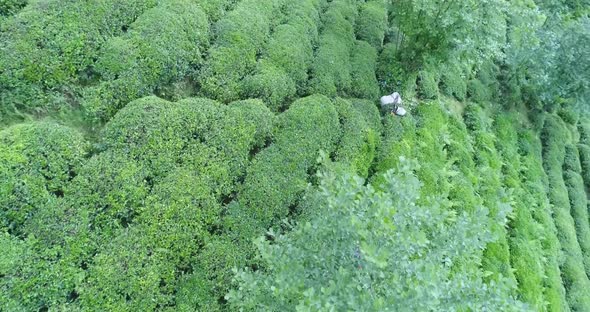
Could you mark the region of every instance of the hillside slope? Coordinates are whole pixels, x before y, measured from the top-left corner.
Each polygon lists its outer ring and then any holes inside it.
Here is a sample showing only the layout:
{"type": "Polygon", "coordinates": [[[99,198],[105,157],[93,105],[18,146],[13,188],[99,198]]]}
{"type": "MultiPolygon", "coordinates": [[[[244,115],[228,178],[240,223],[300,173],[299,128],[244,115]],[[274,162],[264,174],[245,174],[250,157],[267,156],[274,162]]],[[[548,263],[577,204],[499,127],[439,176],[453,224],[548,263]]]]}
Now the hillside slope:
{"type": "MultiPolygon", "coordinates": [[[[533,81],[534,68],[525,74],[510,53],[499,57],[503,40],[513,40],[511,47],[521,44],[528,24],[516,18],[523,6],[495,0],[478,7],[461,0],[439,12],[436,7],[416,8],[412,1],[300,0],[189,0],[133,1],[107,0],[91,2],[53,1],[10,1],[0,5],[0,280],[0,311],[110,311],[359,310],[474,310],[590,311],[590,222],[588,204],[590,181],[590,122],[564,95],[547,105],[533,81]],[[378,96],[400,90],[409,115],[401,118],[380,110],[378,96]],[[466,23],[465,15],[483,23],[466,23]],[[516,15],[488,14],[508,10],[516,15]]],[[[574,7],[568,23],[585,14],[574,7]]]]}

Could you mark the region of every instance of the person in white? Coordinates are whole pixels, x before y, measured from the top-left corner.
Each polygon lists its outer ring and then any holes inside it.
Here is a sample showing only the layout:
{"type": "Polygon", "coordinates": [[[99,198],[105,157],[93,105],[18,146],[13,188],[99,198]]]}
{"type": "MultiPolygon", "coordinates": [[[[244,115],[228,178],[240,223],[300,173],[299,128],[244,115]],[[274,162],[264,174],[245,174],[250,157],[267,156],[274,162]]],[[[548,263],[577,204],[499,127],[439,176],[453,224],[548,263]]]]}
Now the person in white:
{"type": "Polygon", "coordinates": [[[395,92],[390,95],[382,96],[380,99],[382,109],[386,109],[390,111],[392,115],[403,116],[405,116],[407,112],[406,111],[402,106],[401,108],[402,100],[400,94],[397,92],[395,92]]]}

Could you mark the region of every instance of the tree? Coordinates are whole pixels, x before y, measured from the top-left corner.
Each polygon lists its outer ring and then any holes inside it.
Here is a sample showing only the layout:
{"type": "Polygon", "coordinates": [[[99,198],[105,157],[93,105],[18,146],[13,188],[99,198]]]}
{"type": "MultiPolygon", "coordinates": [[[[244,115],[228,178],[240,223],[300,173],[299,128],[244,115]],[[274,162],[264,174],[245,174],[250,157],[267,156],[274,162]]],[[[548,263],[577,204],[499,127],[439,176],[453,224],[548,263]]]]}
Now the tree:
{"type": "Polygon", "coordinates": [[[477,269],[469,269],[456,264],[473,256],[491,240],[483,207],[470,215],[466,213],[455,214],[441,201],[431,197],[426,205],[417,205],[416,201],[420,195],[420,182],[412,173],[411,162],[403,160],[398,170],[387,171],[384,176],[383,191],[376,191],[371,185],[365,186],[363,179],[346,174],[322,174],[321,195],[323,199],[310,222],[298,225],[288,234],[275,236],[270,231],[271,241],[260,238],[257,242],[263,266],[258,271],[238,270],[235,279],[237,287],[226,296],[232,308],[250,311],[314,311],[318,310],[351,311],[394,311],[403,310],[426,311],[488,310],[521,311],[527,307],[508,295],[508,289],[502,281],[485,284],[482,280],[483,273],[477,269]]]}

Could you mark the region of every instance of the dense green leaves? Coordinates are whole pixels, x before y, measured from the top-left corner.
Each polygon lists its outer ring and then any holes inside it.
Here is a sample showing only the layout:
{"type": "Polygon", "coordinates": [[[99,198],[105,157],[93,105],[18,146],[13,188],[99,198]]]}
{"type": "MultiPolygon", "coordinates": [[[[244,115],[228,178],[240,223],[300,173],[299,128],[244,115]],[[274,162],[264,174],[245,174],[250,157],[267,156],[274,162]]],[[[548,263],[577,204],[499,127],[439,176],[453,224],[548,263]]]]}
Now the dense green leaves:
{"type": "Polygon", "coordinates": [[[235,9],[224,16],[215,26],[216,39],[215,44],[211,49],[201,74],[201,91],[205,95],[223,102],[238,100],[240,93],[240,83],[244,76],[255,68],[257,61],[257,56],[261,49],[266,43],[272,26],[278,19],[276,15],[285,1],[281,0],[264,1],[260,0],[245,0],[238,3],[235,9]]]}
{"type": "Polygon", "coordinates": [[[572,215],[572,209],[562,170],[566,152],[563,141],[568,139],[567,131],[562,121],[557,116],[547,116],[542,134],[543,146],[543,165],[547,173],[549,182],[549,198],[553,206],[553,213],[558,235],[564,254],[564,262],[560,265],[569,305],[574,310],[582,309],[590,305],[590,283],[584,267],[582,250],[577,239],[575,221],[572,215]]]}
{"type": "Polygon", "coordinates": [[[209,20],[197,4],[188,0],[169,0],[147,11],[130,26],[126,34],[108,41],[103,48],[93,69],[101,81],[97,86],[93,86],[86,90],[83,106],[96,118],[107,120],[130,101],[150,94],[157,88],[182,79],[195,72],[197,66],[201,61],[201,55],[207,48],[209,44],[209,20]]]}
{"type": "Polygon", "coordinates": [[[483,248],[489,237],[484,225],[483,210],[479,210],[472,215],[462,214],[455,216],[440,202],[433,198],[424,206],[415,203],[420,193],[420,182],[411,172],[406,161],[397,172],[390,171],[385,174],[385,184],[380,187],[384,191],[376,191],[370,186],[363,186],[363,180],[349,175],[323,175],[321,188],[325,203],[314,213],[312,221],[301,224],[288,234],[275,237],[272,243],[261,238],[257,242],[264,266],[256,272],[242,271],[237,276],[238,288],[227,295],[232,308],[250,311],[340,310],[369,311],[425,310],[512,310],[519,311],[525,307],[510,297],[504,287],[495,284],[488,287],[482,280],[482,272],[467,270],[453,270],[453,264],[483,248]]]}
{"type": "Polygon", "coordinates": [[[306,82],[308,73],[313,57],[313,45],[317,43],[320,0],[305,0],[285,4],[285,22],[274,29],[267,47],[257,65],[256,69],[253,74],[246,77],[241,85],[241,97],[257,97],[263,99],[272,110],[281,110],[288,100],[292,100],[295,95],[300,93],[306,82]]]}
{"type": "Polygon", "coordinates": [[[326,153],[332,153],[340,133],[340,126],[338,120],[338,114],[330,100],[323,96],[315,95],[295,101],[287,111],[279,116],[272,145],[257,154],[247,172],[243,189],[239,197],[240,201],[254,220],[258,221],[266,227],[276,218],[283,218],[287,216],[292,205],[296,204],[299,197],[307,185],[310,173],[316,165],[316,160],[322,151],[326,153]]]}
{"type": "Polygon", "coordinates": [[[87,80],[87,75],[99,53],[100,49],[108,39],[122,34],[137,17],[157,3],[153,0],[144,1],[110,0],[87,2],[69,1],[34,1],[12,18],[4,20],[0,29],[0,89],[3,95],[0,112],[9,116],[16,113],[32,113],[36,111],[63,109],[77,103],[75,99],[76,84],[87,80]]]}
{"type": "Polygon", "coordinates": [[[2,183],[0,187],[0,228],[5,227],[14,235],[25,235],[22,227],[37,211],[43,209],[47,202],[63,195],[66,190],[68,182],[78,174],[88,150],[88,146],[81,134],[73,129],[47,122],[23,124],[14,126],[0,132],[0,179],[2,183]]]}

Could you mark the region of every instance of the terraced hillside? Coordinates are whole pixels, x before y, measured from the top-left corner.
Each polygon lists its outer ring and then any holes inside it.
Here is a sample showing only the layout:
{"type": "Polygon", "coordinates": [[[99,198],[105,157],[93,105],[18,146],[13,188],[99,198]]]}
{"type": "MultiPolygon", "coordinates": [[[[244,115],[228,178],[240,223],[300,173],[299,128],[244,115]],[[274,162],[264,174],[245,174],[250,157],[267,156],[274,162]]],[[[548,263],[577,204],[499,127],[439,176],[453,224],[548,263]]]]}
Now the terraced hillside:
{"type": "MultiPolygon", "coordinates": [[[[590,212],[587,199],[590,185],[590,118],[564,97],[549,106],[531,82],[534,68],[524,75],[515,61],[520,54],[505,47],[523,44],[524,23],[519,19],[546,8],[544,3],[524,5],[495,0],[478,6],[464,0],[447,6],[418,7],[410,1],[354,0],[176,0],[8,1],[0,3],[0,311],[345,311],[510,311],[590,311],[590,212]],[[400,90],[409,114],[402,118],[380,110],[379,96],[400,90]],[[465,16],[482,22],[463,26],[465,16]],[[493,10],[514,12],[501,18],[493,10]],[[488,29],[493,22],[505,27],[488,29]]],[[[570,16],[570,22],[585,15],[581,9],[570,16]]]]}

